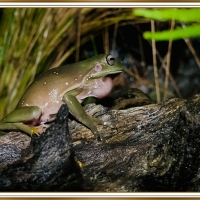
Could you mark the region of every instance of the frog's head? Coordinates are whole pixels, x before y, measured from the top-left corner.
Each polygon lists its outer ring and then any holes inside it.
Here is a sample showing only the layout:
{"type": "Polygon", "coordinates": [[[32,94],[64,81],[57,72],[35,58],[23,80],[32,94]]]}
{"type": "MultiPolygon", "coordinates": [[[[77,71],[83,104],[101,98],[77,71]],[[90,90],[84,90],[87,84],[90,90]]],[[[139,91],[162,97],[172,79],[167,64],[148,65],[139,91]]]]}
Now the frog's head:
{"type": "Polygon", "coordinates": [[[89,70],[87,74],[84,78],[83,81],[83,85],[86,89],[87,86],[87,91],[89,91],[90,96],[94,96],[100,98],[102,98],[109,94],[112,88],[112,77],[111,75],[120,73],[123,71],[124,67],[122,63],[117,59],[116,59],[111,55],[99,55],[97,56],[87,60],[88,64],[90,64],[90,66],[89,70]]]}
{"type": "Polygon", "coordinates": [[[102,54],[90,59],[90,65],[92,62],[92,66],[90,71],[88,72],[86,78],[85,76],[85,80],[86,82],[90,80],[95,79],[101,78],[114,74],[120,73],[123,71],[124,67],[122,63],[117,59],[115,58],[111,55],[106,55],[102,54]]]}

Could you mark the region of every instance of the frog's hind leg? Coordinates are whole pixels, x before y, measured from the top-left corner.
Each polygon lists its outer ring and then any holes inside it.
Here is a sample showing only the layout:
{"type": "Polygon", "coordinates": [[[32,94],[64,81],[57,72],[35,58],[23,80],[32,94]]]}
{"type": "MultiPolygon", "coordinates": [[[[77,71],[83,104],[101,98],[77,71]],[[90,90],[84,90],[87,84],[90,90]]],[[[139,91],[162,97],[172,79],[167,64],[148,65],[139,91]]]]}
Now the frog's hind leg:
{"type": "MultiPolygon", "coordinates": [[[[24,106],[26,107],[21,107],[15,110],[9,114],[4,118],[0,121],[0,130],[5,131],[15,130],[19,130],[24,132],[30,135],[36,134],[39,135],[39,128],[35,126],[39,121],[42,114],[42,109],[36,106],[24,106]]],[[[1,133],[0,135],[2,135],[2,131],[1,133]]]]}
{"type": "MultiPolygon", "coordinates": [[[[16,122],[14,123],[0,123],[0,129],[5,131],[12,130],[19,130],[24,132],[30,135],[37,134],[35,135],[39,135],[38,131],[38,127],[32,127],[28,125],[22,123],[18,123],[16,122]]],[[[2,130],[0,135],[4,135],[5,133],[3,134],[2,130]]]]}

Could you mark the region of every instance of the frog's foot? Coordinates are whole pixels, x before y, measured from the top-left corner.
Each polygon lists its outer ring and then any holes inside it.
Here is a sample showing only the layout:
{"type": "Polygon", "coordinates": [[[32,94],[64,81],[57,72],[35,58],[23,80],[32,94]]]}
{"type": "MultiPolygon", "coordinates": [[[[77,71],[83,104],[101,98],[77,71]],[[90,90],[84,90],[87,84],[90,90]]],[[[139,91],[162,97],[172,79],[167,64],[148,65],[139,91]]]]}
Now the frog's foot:
{"type": "Polygon", "coordinates": [[[87,113],[90,117],[92,121],[95,121],[93,122],[97,125],[109,126],[111,128],[116,128],[116,124],[113,122],[104,121],[96,118],[95,116],[94,118],[94,114],[100,111],[101,109],[101,105],[96,105],[94,108],[87,113]]]}
{"type": "MultiPolygon", "coordinates": [[[[106,122],[101,120],[94,117],[89,116],[92,121],[94,122],[95,126],[97,125],[110,126],[108,127],[113,128],[117,129],[115,123],[113,122],[106,122]]],[[[104,144],[106,140],[102,134],[97,131],[97,128],[96,130],[92,130],[93,133],[96,139],[96,140],[101,141],[102,141],[104,144]]]]}

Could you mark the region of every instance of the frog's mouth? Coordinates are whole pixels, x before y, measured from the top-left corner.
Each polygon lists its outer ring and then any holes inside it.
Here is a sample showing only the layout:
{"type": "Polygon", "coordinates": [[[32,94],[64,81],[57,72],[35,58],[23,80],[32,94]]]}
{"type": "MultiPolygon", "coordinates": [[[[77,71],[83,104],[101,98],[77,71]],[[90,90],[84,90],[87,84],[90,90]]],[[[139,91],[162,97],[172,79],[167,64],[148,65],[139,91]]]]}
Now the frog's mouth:
{"type": "Polygon", "coordinates": [[[102,79],[103,81],[107,79],[107,78],[111,78],[111,80],[112,80],[120,74],[120,72],[118,73],[110,74],[106,76],[102,77],[102,79]]]}
{"type": "Polygon", "coordinates": [[[106,77],[110,77],[114,76],[114,77],[121,73],[124,69],[123,69],[116,71],[116,70],[112,72],[110,70],[107,74],[107,72],[101,73],[103,72],[97,73],[92,75],[91,78],[102,78],[102,79],[106,77]]]}

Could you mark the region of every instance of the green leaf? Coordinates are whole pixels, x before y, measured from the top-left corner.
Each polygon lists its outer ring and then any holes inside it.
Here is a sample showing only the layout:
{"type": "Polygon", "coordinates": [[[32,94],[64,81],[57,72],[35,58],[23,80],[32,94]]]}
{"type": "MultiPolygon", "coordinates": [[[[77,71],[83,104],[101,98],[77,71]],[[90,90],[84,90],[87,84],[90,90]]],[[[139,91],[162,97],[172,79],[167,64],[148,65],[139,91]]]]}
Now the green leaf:
{"type": "Polygon", "coordinates": [[[152,39],[157,41],[170,40],[175,40],[184,38],[199,37],[200,35],[200,25],[190,25],[192,26],[188,26],[185,28],[178,28],[172,31],[168,30],[170,31],[154,32],[156,33],[150,32],[145,32],[143,36],[144,36],[145,39],[152,39]]]}
{"type": "Polygon", "coordinates": [[[200,8],[184,9],[171,8],[167,9],[161,9],[157,10],[151,9],[153,10],[147,9],[134,9],[133,11],[133,15],[140,16],[156,20],[176,20],[182,22],[189,22],[196,21],[200,20],[200,8]]]}

